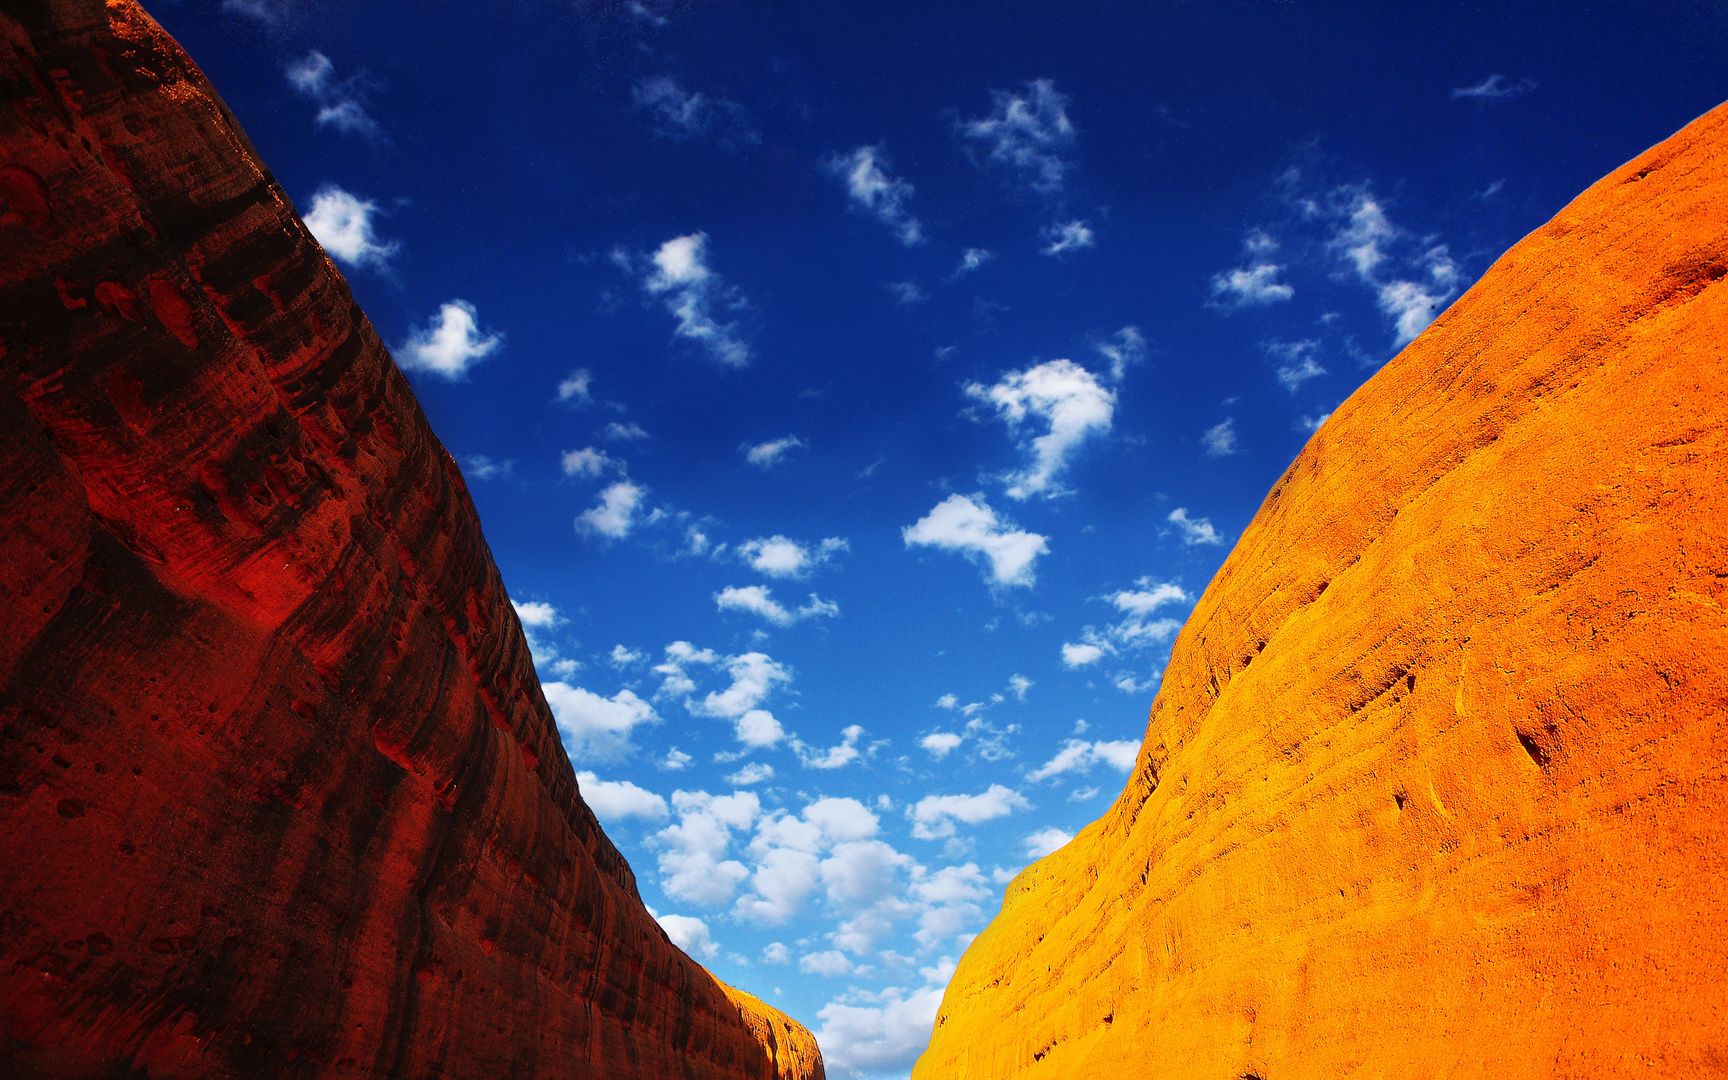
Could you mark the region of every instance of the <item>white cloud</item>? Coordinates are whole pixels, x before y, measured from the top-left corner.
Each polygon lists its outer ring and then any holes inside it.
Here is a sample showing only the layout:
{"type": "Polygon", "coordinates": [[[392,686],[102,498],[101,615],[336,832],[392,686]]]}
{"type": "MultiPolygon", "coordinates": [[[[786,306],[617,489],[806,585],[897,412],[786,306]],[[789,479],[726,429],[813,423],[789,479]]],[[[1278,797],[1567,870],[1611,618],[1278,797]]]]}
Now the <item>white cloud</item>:
{"type": "Polygon", "coordinates": [[[799,961],[799,970],[805,973],[831,977],[852,973],[853,964],[843,953],[837,950],[816,953],[803,955],[799,961]]]}
{"type": "Polygon", "coordinates": [[[785,731],[777,719],[769,711],[758,709],[751,709],[735,720],[735,735],[740,742],[753,747],[773,747],[785,737],[785,731]]]}
{"type": "Polygon", "coordinates": [[[634,422],[629,423],[611,422],[601,432],[602,437],[614,441],[641,441],[650,438],[649,434],[638,424],[634,422]]]}
{"type": "Polygon", "coordinates": [[[502,344],[503,335],[499,333],[481,333],[476,308],[465,300],[456,299],[442,304],[438,313],[425,327],[415,329],[399,351],[399,362],[403,369],[425,371],[453,381],[462,378],[471,366],[493,353],[502,344]]]}
{"type": "Polygon", "coordinates": [[[524,627],[541,628],[551,628],[563,622],[554,606],[544,602],[530,602],[518,603],[512,600],[512,605],[524,627]]]}
{"type": "Polygon", "coordinates": [[[1394,320],[1396,347],[1401,347],[1416,337],[1460,290],[1463,275],[1446,247],[1424,240],[1416,254],[1394,259],[1393,250],[1409,251],[1413,238],[1392,223],[1382,206],[1365,185],[1345,185],[1333,191],[1328,200],[1329,213],[1338,220],[1327,246],[1349,263],[1362,283],[1374,289],[1380,309],[1394,320]],[[1385,268],[1395,262],[1403,264],[1398,273],[1387,273],[1385,268]]]}
{"type": "Polygon", "coordinates": [[[932,546],[943,550],[958,551],[977,561],[987,561],[990,581],[997,586],[1032,586],[1035,580],[1034,563],[1037,557],[1049,551],[1045,536],[1016,529],[998,516],[981,495],[970,497],[954,494],[940,503],[915,524],[902,530],[905,546],[932,546]]]}
{"type": "Polygon", "coordinates": [[[967,248],[963,254],[961,260],[954,273],[956,277],[975,271],[994,258],[994,253],[986,249],[976,248],[967,248]]]}
{"type": "Polygon", "coordinates": [[[509,460],[498,462],[486,455],[472,455],[463,458],[463,474],[469,478],[484,481],[511,474],[513,470],[513,462],[509,460]]]}
{"type": "Polygon", "coordinates": [[[676,641],[665,648],[665,660],[652,670],[664,676],[663,684],[656,693],[655,697],[680,697],[694,692],[696,685],[685,670],[688,666],[695,665],[712,666],[720,661],[720,657],[711,649],[698,649],[684,641],[676,641]]]}
{"type": "Polygon", "coordinates": [[[1024,849],[1028,857],[1038,859],[1048,856],[1068,843],[1073,839],[1072,835],[1054,827],[1049,827],[1025,837],[1023,841],[1024,849]]]}
{"type": "Polygon", "coordinates": [[[918,744],[934,757],[940,760],[962,743],[963,737],[959,734],[944,732],[936,732],[923,737],[918,744]]]}
{"type": "Polygon", "coordinates": [[[967,824],[976,824],[1007,815],[1017,809],[1026,809],[1030,804],[1018,793],[1000,784],[992,784],[986,791],[977,795],[925,796],[909,811],[913,822],[913,835],[920,839],[939,839],[954,835],[956,821],[967,824]]]}
{"type": "Polygon", "coordinates": [[[774,811],[759,820],[749,850],[757,865],[750,878],[752,891],[739,899],[734,910],[741,917],[760,923],[778,924],[797,914],[806,898],[822,883],[835,903],[871,902],[895,890],[894,869],[912,865],[910,859],[871,839],[878,830],[879,818],[856,800],[847,798],[822,798],[807,805],[801,817],[774,811]]]}
{"type": "Polygon", "coordinates": [[[724,778],[727,783],[737,787],[745,787],[771,779],[774,775],[774,770],[772,766],[764,763],[749,763],[733,773],[728,775],[724,778]]]}
{"type": "Polygon", "coordinates": [[[1024,702],[1028,691],[1034,685],[1033,681],[1017,673],[1010,676],[1009,681],[1009,689],[1015,696],[1017,700],[1024,702]]]}
{"type": "Polygon", "coordinates": [[[1207,518],[1190,519],[1187,515],[1186,509],[1179,507],[1168,515],[1167,520],[1176,525],[1181,532],[1184,543],[1190,546],[1201,544],[1222,544],[1222,537],[1207,518]]]}
{"type": "MultiPolygon", "coordinates": [[[[299,94],[313,99],[320,106],[314,122],[320,126],[330,125],[345,133],[375,138],[380,134],[378,126],[365,109],[363,100],[366,84],[365,76],[359,75],[343,80],[337,79],[333,62],[319,51],[313,50],[300,60],[289,65],[286,70],[287,81],[299,94]]],[[[273,6],[256,0],[225,0],[224,6],[253,14],[273,10],[273,6]]]]}
{"type": "Polygon", "coordinates": [[[1105,741],[1091,742],[1069,739],[1052,759],[1027,776],[1028,782],[1035,783],[1051,777],[1074,771],[1088,771],[1097,763],[1106,763],[1125,772],[1133,767],[1139,751],[1139,744],[1131,741],[1105,741]]]}
{"type": "MultiPolygon", "coordinates": [[[[746,305],[741,293],[707,265],[707,233],[697,232],[668,240],[659,247],[639,272],[644,290],[650,295],[659,298],[677,323],[674,334],[703,347],[715,361],[735,368],[749,365],[751,353],[734,322],[722,323],[714,316],[717,308],[739,309],[746,305]]],[[[614,261],[636,273],[638,261],[620,251],[614,253],[614,261]]]]}
{"type": "Polygon", "coordinates": [[[540,602],[518,603],[511,601],[523,627],[524,635],[536,668],[551,665],[561,676],[568,677],[580,666],[572,660],[554,664],[560,652],[555,645],[535,632],[553,629],[565,621],[551,604],[540,602]]]}
{"type": "Polygon", "coordinates": [[[976,382],[965,386],[966,395],[992,406],[1016,435],[1031,421],[1039,421],[1044,433],[1019,444],[1030,460],[1024,470],[1007,476],[1007,495],[1021,501],[1036,495],[1050,497],[1065,493],[1057,479],[1067,466],[1070,457],[1086,439],[1109,432],[1117,396],[1086,369],[1066,359],[1057,359],[1020,371],[1006,373],[996,384],[986,387],[976,382]]]}
{"type": "Polygon", "coordinates": [[[836,537],[826,538],[814,545],[807,545],[777,534],[771,537],[752,539],[739,544],[736,549],[740,558],[758,572],[770,577],[781,578],[801,578],[829,562],[833,555],[850,550],[848,540],[836,537]]]}
{"type": "Polygon", "coordinates": [[[897,305],[903,307],[909,307],[928,300],[929,296],[913,280],[887,283],[884,287],[896,296],[897,305]]]}
{"type": "Polygon", "coordinates": [[[597,478],[609,471],[616,471],[621,474],[625,471],[624,462],[592,447],[587,447],[582,449],[567,451],[562,455],[561,464],[564,475],[589,479],[597,478]]]}
{"type": "Polygon", "coordinates": [[[1105,655],[1105,651],[1101,646],[1087,643],[1066,643],[1060,648],[1064,664],[1068,668],[1073,669],[1089,665],[1095,662],[1105,655]]]}
{"type": "Polygon", "coordinates": [[[748,830],[761,813],[760,799],[751,792],[736,792],[729,796],[713,796],[706,792],[675,791],[671,800],[680,820],[655,834],[655,843],[663,849],[658,860],[662,888],[670,897],[704,905],[717,905],[730,900],[738,885],[750,875],[747,869],[740,861],[726,858],[733,831],[748,830]]]}
{"type": "Polygon", "coordinates": [[[604,822],[620,821],[632,817],[659,820],[669,816],[665,798],[628,781],[602,781],[592,772],[584,771],[577,774],[582,797],[598,819],[604,822]]]}
{"type": "Polygon", "coordinates": [[[899,874],[906,871],[917,872],[918,868],[912,859],[879,840],[865,839],[836,843],[830,856],[821,862],[820,872],[827,899],[833,904],[854,910],[873,907],[881,912],[885,902],[892,907],[899,907],[894,902],[900,890],[899,874]]]}
{"type": "Polygon", "coordinates": [[[825,750],[812,747],[795,738],[791,745],[804,767],[825,770],[842,768],[862,756],[856,745],[864,729],[858,725],[851,725],[841,730],[842,742],[825,750]]]}
{"type": "Polygon", "coordinates": [[[1077,219],[1066,222],[1053,224],[1041,231],[1041,235],[1048,242],[1040,251],[1048,256],[1060,256],[1072,251],[1095,247],[1095,234],[1087,221],[1077,219]]]}
{"type": "Polygon", "coordinates": [[[1262,343],[1262,347],[1277,364],[1276,375],[1279,382],[1288,390],[1294,393],[1302,383],[1310,379],[1326,374],[1326,370],[1313,358],[1320,342],[1315,339],[1298,341],[1287,341],[1273,340],[1262,343]]]}
{"type": "Polygon", "coordinates": [[[960,122],[956,129],[961,138],[982,147],[988,161],[1008,167],[1033,190],[1052,194],[1063,187],[1070,164],[1061,155],[1076,139],[1076,131],[1066,112],[1068,99],[1054,88],[1053,81],[1045,79],[1028,83],[1024,94],[991,90],[993,108],[989,116],[960,122]]]}
{"type": "Polygon", "coordinates": [[[688,91],[673,77],[661,76],[638,81],[631,89],[635,105],[648,112],[658,133],[676,138],[706,135],[725,143],[740,142],[759,142],[760,136],[751,128],[743,108],[728,99],[712,97],[700,91],[688,91]]]}
{"type": "Polygon", "coordinates": [[[719,953],[719,946],[712,941],[707,924],[700,918],[669,913],[656,919],[673,943],[689,955],[700,960],[711,959],[719,953]]]}
{"type": "Polygon", "coordinates": [[[586,369],[577,369],[559,383],[557,391],[557,400],[561,402],[575,402],[581,404],[591,404],[593,400],[590,391],[593,375],[586,369]]]}
{"type": "Polygon", "coordinates": [[[381,242],[375,233],[373,219],[378,209],[376,202],[360,198],[332,184],[325,184],[314,194],[310,210],[303,217],[304,223],[326,252],[334,258],[352,266],[384,269],[388,261],[401,247],[397,241],[381,242]]]}
{"type": "Polygon", "coordinates": [[[768,469],[779,463],[790,451],[808,446],[803,440],[796,436],[789,435],[781,438],[743,447],[741,451],[749,463],[763,469],[768,469]]]}
{"type": "Polygon", "coordinates": [[[928,1044],[942,997],[945,981],[910,991],[890,986],[868,1004],[856,1004],[840,998],[825,1005],[817,1012],[822,1026],[814,1033],[823,1052],[824,1063],[834,1080],[858,1080],[866,1076],[907,1073],[928,1044]]]}
{"type": "Polygon", "coordinates": [[[1229,310],[1250,306],[1263,306],[1293,299],[1294,287],[1277,279],[1285,268],[1269,258],[1279,245],[1270,235],[1260,230],[1253,230],[1244,242],[1247,265],[1213,276],[1210,304],[1229,310]]]}
{"type": "Polygon", "coordinates": [[[629,738],[631,730],[639,724],[659,722],[659,718],[652,706],[625,688],[609,699],[582,688],[555,681],[542,684],[542,689],[555,718],[564,745],[571,758],[614,759],[622,756],[631,749],[629,738]]]}
{"type": "Polygon", "coordinates": [[[1500,99],[1517,97],[1535,88],[1537,84],[1527,78],[1514,82],[1499,74],[1491,74],[1479,83],[1466,87],[1453,89],[1450,95],[1452,99],[1500,99]]]}
{"type": "Polygon", "coordinates": [[[705,714],[725,718],[737,718],[758,707],[766,698],[776,684],[790,681],[791,673],[785,666],[775,662],[765,654],[758,651],[726,658],[726,668],[733,682],[726,690],[708,693],[699,710],[705,714]]]}
{"type": "Polygon", "coordinates": [[[1118,382],[1122,381],[1128,367],[1144,362],[1147,352],[1146,342],[1138,327],[1129,324],[1118,331],[1110,341],[1095,344],[1095,349],[1111,362],[1111,380],[1118,382]]]}
{"type": "Polygon", "coordinates": [[[596,535],[611,539],[621,539],[627,536],[637,522],[637,514],[647,490],[623,479],[602,490],[600,504],[579,514],[575,523],[577,531],[584,536],[596,535]]]}
{"type": "Polygon", "coordinates": [[[1382,311],[1395,319],[1395,347],[1401,347],[1413,340],[1435,319],[1441,309],[1457,291],[1461,276],[1445,245],[1430,248],[1422,257],[1421,264],[1427,273],[1423,280],[1396,280],[1380,285],[1377,298],[1382,311]]]}
{"type": "Polygon", "coordinates": [[[1121,590],[1108,598],[1119,610],[1139,616],[1149,615],[1158,608],[1167,604],[1184,603],[1193,599],[1181,587],[1173,583],[1153,583],[1151,578],[1140,578],[1137,583],[1140,587],[1134,590],[1121,590]]]}
{"type": "Polygon", "coordinates": [[[1234,426],[1233,418],[1228,418],[1207,430],[1201,435],[1206,457],[1218,457],[1234,455],[1241,452],[1234,426]]]}
{"type": "Polygon", "coordinates": [[[777,626],[786,627],[812,617],[838,617],[839,611],[837,603],[823,600],[812,592],[808,605],[795,609],[788,609],[773,599],[769,590],[766,586],[755,585],[742,587],[727,587],[714,596],[718,609],[742,611],[757,615],[777,626]]]}
{"type": "Polygon", "coordinates": [[[629,649],[619,644],[614,646],[609,655],[610,662],[616,667],[621,669],[641,663],[645,658],[644,654],[639,651],[629,649]]]}
{"type": "Polygon", "coordinates": [[[677,771],[686,768],[693,760],[692,756],[679,750],[675,747],[671,747],[664,758],[656,766],[664,771],[677,771]]]}
{"type": "Polygon", "coordinates": [[[772,942],[762,950],[762,961],[767,964],[776,965],[784,965],[790,961],[790,951],[784,943],[778,942],[772,942]]]}
{"type": "Polygon", "coordinates": [[[829,171],[844,182],[851,203],[870,214],[891,230],[902,243],[908,246],[919,244],[923,239],[920,223],[906,208],[914,193],[914,187],[904,180],[890,175],[879,147],[861,146],[845,155],[836,154],[827,161],[829,171]]]}
{"type": "Polygon", "coordinates": [[[1297,425],[1300,429],[1309,432],[1315,432],[1332,414],[1328,412],[1315,417],[1305,415],[1299,418],[1297,425]]]}

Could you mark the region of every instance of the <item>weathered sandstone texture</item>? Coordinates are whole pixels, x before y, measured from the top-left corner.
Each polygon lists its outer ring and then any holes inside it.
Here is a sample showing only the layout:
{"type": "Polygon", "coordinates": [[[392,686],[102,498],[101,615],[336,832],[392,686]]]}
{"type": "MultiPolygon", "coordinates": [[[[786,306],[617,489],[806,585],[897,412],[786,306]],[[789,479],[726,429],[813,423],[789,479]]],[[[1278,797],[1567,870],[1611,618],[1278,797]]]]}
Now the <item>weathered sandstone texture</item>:
{"type": "Polygon", "coordinates": [[[821,1061],[809,1033],[751,997],[730,991],[672,945],[641,904],[630,869],[584,806],[463,482],[376,334],[231,117],[186,55],[130,0],[11,0],[0,9],[0,1074],[9,1077],[534,1077],[821,1078],[821,1061]]]}
{"type": "Polygon", "coordinates": [[[1728,1074],[1728,318],[1728,106],[1720,107],[1604,179],[1508,253],[1427,331],[1335,412],[1272,490],[1177,639],[1134,776],[1108,814],[1010,885],[1002,912],[967,952],[947,992],[917,1080],[996,1078],[1687,1077],[1728,1074]]]}

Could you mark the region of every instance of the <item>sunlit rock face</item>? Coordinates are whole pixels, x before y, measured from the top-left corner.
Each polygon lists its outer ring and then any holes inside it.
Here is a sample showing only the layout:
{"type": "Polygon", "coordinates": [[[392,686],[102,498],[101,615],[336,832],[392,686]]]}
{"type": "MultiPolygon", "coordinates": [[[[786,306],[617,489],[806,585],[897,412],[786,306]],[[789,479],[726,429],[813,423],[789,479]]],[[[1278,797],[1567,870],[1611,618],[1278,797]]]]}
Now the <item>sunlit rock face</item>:
{"type": "Polygon", "coordinates": [[[1728,112],[1724,105],[1601,181],[1506,255],[1433,326],[1335,412],[1272,490],[1177,640],[1132,782],[1107,815],[1010,885],[1002,912],[966,954],[947,993],[917,1079],[1036,1077],[1230,1078],[1703,1076],[1728,1072],[1728,372],[1728,112]]]}
{"type": "Polygon", "coordinates": [[[640,902],[630,870],[584,805],[463,482],[367,319],[215,94],[183,52],[131,0],[18,0],[0,10],[0,799],[0,1074],[9,1077],[536,1077],[821,1078],[821,1060],[807,1031],[750,997],[730,991],[670,943],[640,902]]]}

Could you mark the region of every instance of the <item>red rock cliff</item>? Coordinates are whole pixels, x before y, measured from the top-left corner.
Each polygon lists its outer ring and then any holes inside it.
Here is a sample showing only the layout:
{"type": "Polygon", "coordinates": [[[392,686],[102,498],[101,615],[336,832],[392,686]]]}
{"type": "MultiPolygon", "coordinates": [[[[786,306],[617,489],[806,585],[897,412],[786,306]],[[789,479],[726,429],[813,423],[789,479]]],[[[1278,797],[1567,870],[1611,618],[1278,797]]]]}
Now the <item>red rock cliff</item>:
{"type": "Polygon", "coordinates": [[[642,906],[629,869],[582,801],[461,477],[349,290],[193,63],[131,0],[18,0],[0,11],[0,801],[0,1072],[9,1077],[270,1076],[821,1078],[821,1060],[807,1031],[748,996],[732,993],[670,943],[642,906]]]}
{"type": "Polygon", "coordinates": [[[1133,778],[1108,814],[1010,885],[1001,913],[966,953],[948,989],[917,1080],[1001,1078],[1684,1077],[1728,1075],[1728,261],[1728,106],[1724,105],[1607,177],[1508,253],[1434,325],[1336,411],[1276,485],[1178,636],[1133,778]]]}

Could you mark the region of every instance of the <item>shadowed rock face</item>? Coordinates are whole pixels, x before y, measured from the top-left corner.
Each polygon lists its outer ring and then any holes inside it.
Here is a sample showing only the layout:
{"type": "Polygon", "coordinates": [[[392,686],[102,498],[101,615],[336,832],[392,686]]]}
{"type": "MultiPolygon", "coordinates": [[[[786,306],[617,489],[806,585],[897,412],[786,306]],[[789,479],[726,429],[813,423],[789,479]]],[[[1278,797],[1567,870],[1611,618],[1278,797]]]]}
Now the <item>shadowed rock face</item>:
{"type": "Polygon", "coordinates": [[[1728,388],[1728,107],[1724,105],[1603,180],[1512,250],[1425,333],[1334,413],[1273,489],[1178,637],[1133,779],[1107,815],[1011,884],[1000,915],[966,953],[947,992],[917,1079],[1036,1077],[1228,1078],[1701,1076],[1728,1072],[1728,388]]]}
{"type": "Polygon", "coordinates": [[[11,1076],[309,1076],[821,1078],[820,1054],[804,1028],[717,981],[669,942],[641,904],[631,872],[582,801],[461,477],[363,313],[196,67],[131,0],[17,0],[0,13],[0,768],[0,1074],[11,1076]]]}

